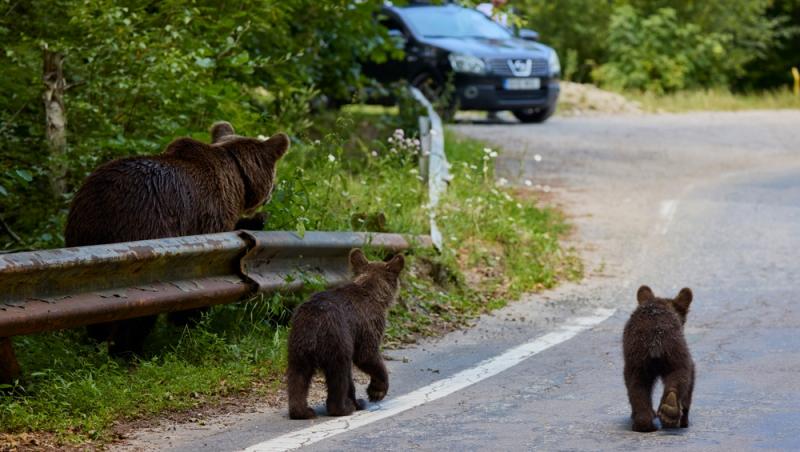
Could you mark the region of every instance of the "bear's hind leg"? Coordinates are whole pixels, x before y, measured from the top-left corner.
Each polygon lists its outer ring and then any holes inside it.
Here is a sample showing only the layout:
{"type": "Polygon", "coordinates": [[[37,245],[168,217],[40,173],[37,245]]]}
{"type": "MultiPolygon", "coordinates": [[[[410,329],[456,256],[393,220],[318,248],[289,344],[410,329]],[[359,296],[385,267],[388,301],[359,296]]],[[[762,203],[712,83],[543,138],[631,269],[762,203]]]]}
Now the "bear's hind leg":
{"type": "Polygon", "coordinates": [[[694,372],[692,372],[692,378],[688,386],[688,391],[685,397],[683,404],[683,410],[680,422],[680,428],[688,428],[689,424],[689,413],[692,400],[694,383],[694,372]]]}
{"type": "Polygon", "coordinates": [[[289,417],[292,419],[312,419],[316,417],[316,413],[307,404],[307,399],[310,383],[315,369],[309,366],[303,367],[290,364],[287,373],[287,381],[289,404],[289,417]]]}
{"type": "Polygon", "coordinates": [[[652,405],[652,390],[655,378],[642,372],[637,372],[627,369],[625,370],[625,380],[629,398],[632,409],[632,417],[633,421],[632,430],[639,432],[651,432],[656,430],[653,420],[655,415],[652,405]]]}
{"type": "Polygon", "coordinates": [[[158,316],[148,316],[118,321],[110,336],[109,354],[115,357],[120,357],[129,358],[133,356],[141,356],[143,351],[144,343],[147,337],[150,333],[155,325],[158,316]]]}
{"type": "MultiPolygon", "coordinates": [[[[658,411],[658,415],[663,426],[669,428],[676,428],[680,426],[686,408],[684,404],[687,398],[691,381],[689,371],[685,369],[679,369],[671,372],[664,377],[664,391],[658,411]]],[[[687,426],[688,424],[688,415],[687,417],[687,426]]]]}
{"type": "Polygon", "coordinates": [[[379,401],[383,399],[388,391],[388,373],[377,349],[374,353],[362,360],[356,363],[357,366],[371,377],[367,390],[368,395],[371,402],[379,401]]]}
{"type": "Polygon", "coordinates": [[[352,399],[350,396],[350,389],[353,385],[352,378],[352,370],[350,362],[333,362],[326,365],[323,369],[325,376],[328,392],[326,404],[328,416],[344,416],[352,414],[356,409],[356,403],[353,399],[354,393],[352,399]]]}

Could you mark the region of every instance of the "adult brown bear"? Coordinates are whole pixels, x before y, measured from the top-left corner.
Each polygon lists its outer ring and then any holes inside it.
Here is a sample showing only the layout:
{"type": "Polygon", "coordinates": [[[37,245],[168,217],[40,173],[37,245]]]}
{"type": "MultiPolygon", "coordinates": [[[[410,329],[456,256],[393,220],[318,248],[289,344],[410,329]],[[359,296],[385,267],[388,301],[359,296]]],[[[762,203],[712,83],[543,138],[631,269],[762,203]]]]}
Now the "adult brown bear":
{"type": "MultiPolygon", "coordinates": [[[[266,140],[238,136],[228,122],[218,122],[211,127],[212,143],[208,144],[189,138],[179,138],[170,143],[161,155],[121,158],[100,166],[86,180],[75,196],[69,211],[65,233],[66,245],[71,247],[222,232],[234,230],[240,217],[249,214],[269,200],[273,189],[277,162],[288,150],[289,138],[281,132],[266,140]]],[[[115,355],[141,352],[144,340],[155,324],[155,316],[138,318],[89,326],[89,335],[96,339],[110,341],[109,352],[115,355]]],[[[190,316],[185,311],[169,314],[172,321],[185,322],[190,316]]]]}

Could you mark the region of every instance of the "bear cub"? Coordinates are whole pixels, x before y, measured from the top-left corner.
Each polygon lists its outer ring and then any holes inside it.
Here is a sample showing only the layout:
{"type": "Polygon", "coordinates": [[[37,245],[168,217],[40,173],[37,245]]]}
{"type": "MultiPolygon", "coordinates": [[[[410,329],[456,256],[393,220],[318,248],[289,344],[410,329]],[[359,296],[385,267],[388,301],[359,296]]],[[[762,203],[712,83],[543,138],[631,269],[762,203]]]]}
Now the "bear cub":
{"type": "MultiPolygon", "coordinates": [[[[265,216],[260,214],[240,220],[242,216],[253,215],[256,209],[269,201],[274,187],[277,163],[288,150],[290,143],[287,135],[279,132],[268,139],[252,138],[237,135],[230,123],[222,121],[211,126],[211,144],[188,138],[179,138],[171,142],[161,155],[127,157],[111,161],[97,168],[85,181],[76,194],[70,207],[65,230],[66,247],[82,246],[225,232],[240,228],[262,229],[265,216]]],[[[114,355],[140,354],[145,339],[155,324],[155,315],[125,320],[91,325],[87,329],[91,338],[110,341],[109,352],[114,355]]],[[[173,323],[186,324],[198,318],[202,309],[169,313],[168,317],[173,323]]]]}
{"type": "Polygon", "coordinates": [[[355,388],[352,377],[352,364],[371,376],[367,391],[370,401],[381,401],[388,391],[388,374],[379,350],[384,332],[387,312],[397,294],[400,274],[404,266],[404,257],[398,254],[387,262],[369,262],[360,249],[352,249],[349,259],[354,277],[351,282],[343,286],[315,294],[297,308],[293,314],[288,342],[288,363],[287,376],[290,419],[308,419],[316,417],[315,413],[306,402],[310,383],[315,371],[320,368],[324,374],[328,391],[326,405],[328,414],[332,416],[344,416],[365,408],[366,404],[363,400],[355,398],[355,388]]]}
{"type": "Polygon", "coordinates": [[[632,314],[625,327],[623,337],[624,377],[632,410],[633,431],[648,432],[657,430],[652,420],[658,415],[663,426],[669,428],[687,428],[695,376],[695,367],[683,334],[683,329],[693,296],[690,288],[683,288],[675,299],[657,298],[648,286],[641,286],[637,292],[638,307],[632,314]],[[654,412],[652,405],[652,390],[657,377],[662,379],[664,389],[658,411],[654,412]]]}

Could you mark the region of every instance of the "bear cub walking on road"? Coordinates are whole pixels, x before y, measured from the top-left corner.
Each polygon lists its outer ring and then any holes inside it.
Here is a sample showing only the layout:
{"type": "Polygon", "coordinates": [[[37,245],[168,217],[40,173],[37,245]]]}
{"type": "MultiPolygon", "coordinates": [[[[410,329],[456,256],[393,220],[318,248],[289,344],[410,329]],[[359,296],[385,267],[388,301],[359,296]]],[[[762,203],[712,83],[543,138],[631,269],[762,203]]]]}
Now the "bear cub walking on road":
{"type": "Polygon", "coordinates": [[[694,364],[683,334],[683,328],[693,295],[689,288],[683,288],[675,299],[657,298],[648,286],[641,286],[637,292],[638,307],[632,314],[624,329],[623,348],[625,362],[624,377],[632,410],[633,430],[639,432],[650,432],[656,430],[653,420],[656,415],[660,418],[662,426],[670,428],[687,428],[695,376],[694,364]],[[657,414],[652,407],[652,391],[655,380],[662,377],[664,390],[657,414]]]}
{"type": "MultiPolygon", "coordinates": [[[[224,232],[242,227],[259,228],[264,217],[257,216],[237,223],[241,216],[251,214],[260,206],[269,201],[274,186],[277,162],[287,151],[290,143],[286,134],[278,133],[266,140],[236,135],[232,125],[226,122],[217,122],[211,128],[212,143],[208,144],[189,138],[180,138],[172,141],[161,155],[121,158],[98,167],[86,180],[75,196],[69,211],[65,232],[66,245],[71,247],[224,232]]],[[[155,324],[155,316],[137,318],[88,326],[89,335],[98,340],[110,340],[109,351],[114,355],[140,354],[144,340],[155,324]]],[[[175,323],[184,324],[197,317],[199,310],[170,313],[169,318],[175,323]]]]}
{"type": "Polygon", "coordinates": [[[388,391],[388,375],[379,350],[385,327],[387,311],[396,297],[400,274],[404,266],[403,255],[397,255],[387,262],[369,262],[359,248],[350,252],[349,260],[354,276],[353,281],[341,287],[315,294],[296,309],[291,321],[291,329],[288,341],[288,363],[287,376],[290,419],[310,419],[316,416],[314,410],[307,405],[307,398],[310,382],[316,369],[321,369],[324,374],[328,391],[326,405],[328,414],[332,416],[343,416],[365,408],[365,401],[355,398],[355,388],[352,377],[352,363],[372,378],[366,390],[371,402],[382,400],[388,391]]]}

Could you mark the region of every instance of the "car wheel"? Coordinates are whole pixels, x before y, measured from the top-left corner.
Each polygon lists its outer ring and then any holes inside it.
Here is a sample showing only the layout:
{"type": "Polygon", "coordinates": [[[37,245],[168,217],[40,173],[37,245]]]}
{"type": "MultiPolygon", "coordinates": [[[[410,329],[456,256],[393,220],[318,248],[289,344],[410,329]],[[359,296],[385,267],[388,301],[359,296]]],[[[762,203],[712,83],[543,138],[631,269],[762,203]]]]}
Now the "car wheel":
{"type": "Polygon", "coordinates": [[[542,108],[532,108],[512,111],[513,115],[521,122],[526,123],[541,123],[547,120],[556,110],[556,104],[554,103],[542,108]]]}
{"type": "Polygon", "coordinates": [[[448,98],[443,98],[445,91],[445,85],[439,79],[428,73],[421,73],[414,78],[411,83],[414,87],[418,88],[427,99],[431,102],[443,121],[450,121],[455,115],[457,106],[451,94],[448,98]]]}

